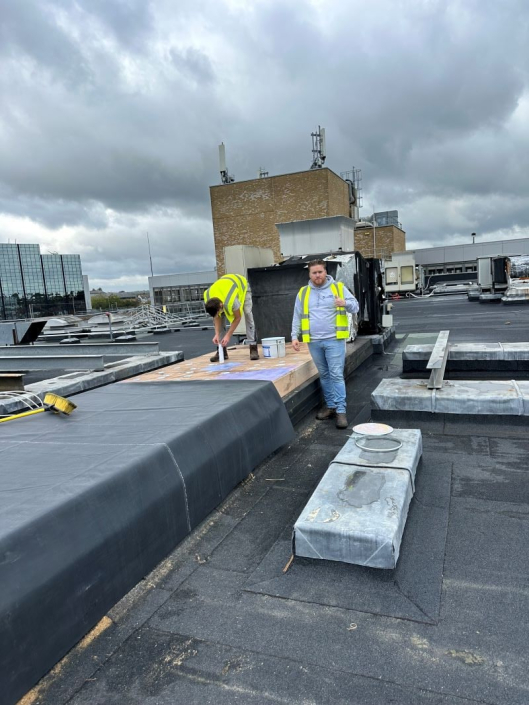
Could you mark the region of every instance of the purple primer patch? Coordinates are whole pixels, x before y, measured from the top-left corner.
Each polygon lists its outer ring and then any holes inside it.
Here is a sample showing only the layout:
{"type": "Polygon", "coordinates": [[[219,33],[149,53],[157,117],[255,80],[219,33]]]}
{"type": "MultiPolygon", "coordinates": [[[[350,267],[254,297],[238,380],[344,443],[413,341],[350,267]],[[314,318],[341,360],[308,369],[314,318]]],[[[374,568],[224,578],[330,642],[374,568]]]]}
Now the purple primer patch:
{"type": "Polygon", "coordinates": [[[221,372],[230,370],[240,366],[243,363],[237,362],[227,362],[223,363],[218,363],[207,366],[207,371],[219,371],[221,372]]]}
{"type": "Polygon", "coordinates": [[[230,373],[228,372],[224,377],[225,379],[238,380],[249,379],[273,381],[286,374],[296,369],[296,364],[291,366],[288,366],[272,368],[267,368],[256,370],[245,371],[230,373]]]}

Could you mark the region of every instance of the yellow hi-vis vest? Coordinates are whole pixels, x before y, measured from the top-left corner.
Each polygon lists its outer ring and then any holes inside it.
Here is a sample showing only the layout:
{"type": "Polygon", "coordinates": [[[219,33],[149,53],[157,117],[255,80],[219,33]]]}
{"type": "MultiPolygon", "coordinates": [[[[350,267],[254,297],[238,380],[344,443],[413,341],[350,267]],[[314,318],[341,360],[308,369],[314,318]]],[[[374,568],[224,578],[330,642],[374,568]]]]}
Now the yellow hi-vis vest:
{"type": "MultiPolygon", "coordinates": [[[[302,304],[301,327],[302,337],[302,341],[307,343],[311,341],[310,334],[310,319],[309,310],[310,288],[308,285],[300,289],[298,296],[302,304]]],[[[347,339],[349,336],[349,324],[347,314],[345,307],[336,307],[335,330],[337,339],[347,339]]],[[[344,298],[344,284],[341,282],[331,283],[330,287],[335,297],[344,298]]]]}
{"type": "Polygon", "coordinates": [[[241,310],[241,315],[248,288],[248,282],[244,276],[236,274],[226,274],[209,287],[204,293],[204,303],[213,298],[217,298],[221,300],[224,306],[223,311],[227,319],[231,324],[234,318],[233,304],[236,297],[239,299],[241,310]]]}

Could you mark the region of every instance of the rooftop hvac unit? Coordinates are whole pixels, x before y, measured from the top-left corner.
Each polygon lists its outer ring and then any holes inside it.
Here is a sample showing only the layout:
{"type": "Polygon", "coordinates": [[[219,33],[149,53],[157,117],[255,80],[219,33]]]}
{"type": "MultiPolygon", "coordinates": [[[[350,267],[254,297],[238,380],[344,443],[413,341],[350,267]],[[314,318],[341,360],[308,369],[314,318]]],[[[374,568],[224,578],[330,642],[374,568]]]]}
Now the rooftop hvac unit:
{"type": "Polygon", "coordinates": [[[280,237],[280,246],[283,257],[303,256],[308,252],[319,252],[323,251],[327,253],[350,252],[354,251],[354,232],[355,224],[353,220],[345,216],[330,216],[321,218],[280,223],[276,224],[280,237]]]}
{"type": "Polygon", "coordinates": [[[506,287],[508,282],[507,279],[507,257],[503,256],[493,258],[492,262],[493,274],[493,283],[495,288],[499,288],[506,287]]]}
{"type": "Polygon", "coordinates": [[[306,285],[309,280],[307,265],[312,259],[326,259],[327,271],[336,281],[342,281],[358,300],[359,310],[357,317],[358,333],[363,334],[371,334],[380,332],[382,317],[383,287],[379,260],[365,260],[359,252],[348,252],[336,256],[322,253],[289,258],[280,264],[270,267],[248,269],[248,279],[252,291],[253,309],[257,332],[260,339],[268,337],[284,336],[287,341],[291,341],[291,326],[296,297],[301,287],[306,285]]]}
{"type": "Polygon", "coordinates": [[[478,284],[482,290],[488,290],[492,288],[492,278],[491,257],[482,257],[477,259],[478,271],[478,284]]]}
{"type": "Polygon", "coordinates": [[[529,255],[523,255],[521,256],[513,256],[509,258],[510,262],[510,279],[529,279],[529,255]]]}
{"type": "Polygon", "coordinates": [[[529,302],[529,255],[513,256],[508,258],[508,287],[502,299],[503,303],[508,304],[525,303],[529,302]]]}

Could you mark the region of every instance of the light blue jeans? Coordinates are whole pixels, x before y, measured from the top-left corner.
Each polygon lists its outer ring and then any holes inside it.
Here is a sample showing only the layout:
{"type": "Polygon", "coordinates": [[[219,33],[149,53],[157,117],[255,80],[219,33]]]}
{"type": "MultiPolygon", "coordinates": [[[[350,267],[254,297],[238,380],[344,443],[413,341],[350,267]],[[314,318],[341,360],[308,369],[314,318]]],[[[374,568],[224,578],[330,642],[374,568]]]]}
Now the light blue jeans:
{"type": "Polygon", "coordinates": [[[337,413],[346,413],[346,392],[344,376],[346,341],[333,338],[311,341],[308,345],[312,358],[319,372],[322,389],[326,405],[331,409],[335,409],[337,413]]]}

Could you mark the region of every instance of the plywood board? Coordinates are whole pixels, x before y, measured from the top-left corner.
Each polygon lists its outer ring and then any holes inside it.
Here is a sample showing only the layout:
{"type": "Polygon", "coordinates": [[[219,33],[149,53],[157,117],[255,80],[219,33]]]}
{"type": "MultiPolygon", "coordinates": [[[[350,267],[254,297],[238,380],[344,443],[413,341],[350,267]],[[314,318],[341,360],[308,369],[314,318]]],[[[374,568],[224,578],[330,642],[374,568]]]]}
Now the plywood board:
{"type": "Polygon", "coordinates": [[[303,345],[299,353],[294,352],[290,344],[286,344],[286,357],[280,358],[263,358],[261,345],[259,348],[260,359],[255,361],[249,360],[249,346],[238,346],[228,349],[229,359],[222,364],[209,362],[214,351],[203,356],[169,366],[128,379],[125,383],[135,383],[159,381],[220,380],[238,380],[247,379],[272,381],[282,398],[308,381],[319,375],[310,355],[307,345],[303,345]]]}

